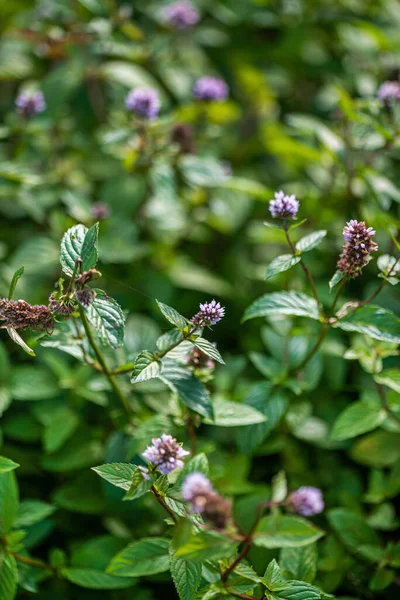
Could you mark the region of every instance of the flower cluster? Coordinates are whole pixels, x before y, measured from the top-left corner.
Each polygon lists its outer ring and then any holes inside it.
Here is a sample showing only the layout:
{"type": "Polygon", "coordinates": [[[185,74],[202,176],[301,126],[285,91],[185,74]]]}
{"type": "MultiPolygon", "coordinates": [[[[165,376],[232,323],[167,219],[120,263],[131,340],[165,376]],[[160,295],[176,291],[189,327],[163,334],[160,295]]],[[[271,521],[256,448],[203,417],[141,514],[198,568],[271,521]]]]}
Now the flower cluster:
{"type": "Polygon", "coordinates": [[[77,290],[75,293],[75,297],[78,303],[83,306],[87,308],[92,304],[95,296],[95,292],[92,290],[88,288],[83,288],[85,289],[77,290]]]}
{"type": "Polygon", "coordinates": [[[376,232],[372,227],[366,227],[365,222],[354,220],[350,220],[344,228],[343,233],[345,242],[343,250],[337,265],[338,270],[350,277],[354,278],[361,274],[363,267],[370,261],[370,252],[378,250],[378,246],[372,239],[376,232]]]}
{"type": "Polygon", "coordinates": [[[181,494],[184,500],[190,503],[193,512],[202,515],[204,519],[210,522],[215,526],[221,529],[225,528],[231,515],[231,503],[216,492],[211,483],[205,475],[200,472],[194,472],[187,476],[183,483],[181,490],[181,494]]]}
{"type": "Polygon", "coordinates": [[[214,298],[212,301],[208,303],[200,304],[200,310],[197,314],[192,317],[191,322],[199,327],[215,325],[217,323],[224,317],[225,313],[225,308],[221,306],[219,302],[216,302],[214,298]]]}
{"type": "Polygon", "coordinates": [[[189,28],[197,24],[200,18],[199,13],[192,3],[187,0],[179,0],[164,8],[163,16],[166,23],[175,28],[181,30],[189,28]]]}
{"type": "Polygon", "coordinates": [[[54,328],[54,320],[51,311],[47,306],[41,305],[31,305],[24,300],[13,301],[2,297],[0,300],[0,328],[12,327],[19,330],[30,329],[34,329],[51,333],[54,328]]]}
{"type": "Polygon", "coordinates": [[[193,88],[194,97],[199,100],[206,101],[221,101],[227,98],[229,91],[227,84],[221,79],[213,76],[203,76],[196,81],[193,88]]]}
{"type": "Polygon", "coordinates": [[[46,105],[44,97],[42,92],[38,91],[36,92],[24,92],[20,94],[17,98],[15,102],[19,113],[20,114],[27,118],[30,118],[37,114],[42,112],[46,109],[46,105]]]}
{"type": "Polygon", "coordinates": [[[160,472],[164,475],[166,475],[178,468],[182,468],[184,464],[182,459],[189,454],[170,434],[162,434],[160,438],[152,438],[152,445],[148,446],[142,455],[146,460],[155,465],[160,472]]]}
{"type": "Polygon", "coordinates": [[[321,513],[324,509],[324,503],[321,490],[317,488],[309,486],[302,486],[290,495],[289,502],[290,507],[297,513],[303,516],[312,516],[321,513]]]}
{"type": "MultiPolygon", "coordinates": [[[[194,346],[187,355],[183,356],[183,360],[186,365],[190,367],[194,367],[196,369],[213,369],[215,366],[215,362],[210,357],[195,346],[194,346]]],[[[215,342],[213,345],[216,346],[215,342]]]]}
{"type": "Polygon", "coordinates": [[[299,203],[294,195],[285,195],[283,191],[279,191],[274,194],[275,199],[271,200],[269,204],[269,210],[273,218],[281,218],[285,219],[289,218],[294,219],[296,216],[299,209],[299,203]]]}
{"type": "Polygon", "coordinates": [[[400,81],[385,81],[379,88],[377,94],[378,98],[386,103],[389,103],[400,100],[400,81]]]}
{"type": "Polygon", "coordinates": [[[157,117],[160,109],[160,102],[158,94],[156,90],[152,88],[135,88],[130,91],[126,99],[125,103],[128,110],[134,113],[138,116],[146,119],[151,120],[157,117]]]}

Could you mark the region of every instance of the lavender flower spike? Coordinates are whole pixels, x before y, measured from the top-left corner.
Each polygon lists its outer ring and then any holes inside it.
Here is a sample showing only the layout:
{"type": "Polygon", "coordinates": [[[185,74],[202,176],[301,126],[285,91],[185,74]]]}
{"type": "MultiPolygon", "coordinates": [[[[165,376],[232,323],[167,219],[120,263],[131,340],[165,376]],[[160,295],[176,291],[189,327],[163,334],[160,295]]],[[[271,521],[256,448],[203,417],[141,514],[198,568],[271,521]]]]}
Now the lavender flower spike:
{"type": "Polygon", "coordinates": [[[176,29],[183,30],[191,27],[197,24],[200,18],[199,13],[192,3],[187,0],[178,0],[164,8],[163,17],[168,24],[176,29]]]}
{"type": "Polygon", "coordinates": [[[299,203],[294,195],[285,195],[283,191],[279,191],[274,194],[275,199],[271,200],[269,204],[269,210],[273,218],[289,218],[294,219],[296,216],[299,209],[299,203]]]}
{"type": "Polygon", "coordinates": [[[160,438],[152,438],[152,445],[148,446],[142,455],[145,459],[154,464],[163,475],[166,475],[178,468],[182,468],[184,464],[182,459],[190,453],[183,449],[171,435],[166,434],[162,434],[160,438]]]}
{"type": "Polygon", "coordinates": [[[372,227],[366,227],[365,222],[354,220],[350,220],[343,229],[343,235],[345,242],[343,250],[337,265],[338,270],[350,277],[354,278],[361,274],[362,269],[370,261],[370,252],[378,250],[378,245],[372,239],[376,233],[372,227]]]}
{"type": "Polygon", "coordinates": [[[324,509],[324,503],[321,490],[317,488],[309,486],[303,486],[289,496],[289,503],[292,509],[297,513],[303,516],[312,516],[321,513],[324,509]]]}
{"type": "Polygon", "coordinates": [[[225,316],[225,308],[221,306],[219,302],[217,302],[213,299],[212,301],[208,303],[200,304],[200,310],[197,314],[192,317],[191,322],[196,325],[200,327],[215,325],[217,323],[225,316]]]}
{"type": "Polygon", "coordinates": [[[196,513],[201,513],[206,505],[209,495],[215,493],[212,484],[204,474],[196,471],[188,475],[184,481],[181,490],[182,498],[186,501],[191,503],[193,512],[196,513]]]}
{"type": "Polygon", "coordinates": [[[158,94],[156,90],[152,88],[134,88],[129,93],[126,99],[125,103],[128,110],[134,113],[138,116],[146,119],[151,120],[157,117],[160,109],[160,102],[158,94]]]}
{"type": "Polygon", "coordinates": [[[196,81],[193,88],[193,94],[196,99],[206,101],[221,101],[226,99],[229,93],[229,89],[226,83],[220,78],[209,76],[203,76],[196,81]]]}
{"type": "Polygon", "coordinates": [[[35,92],[24,92],[19,94],[15,102],[18,110],[18,113],[22,115],[27,118],[30,118],[39,113],[43,112],[46,108],[46,104],[44,98],[43,93],[39,91],[35,92]]]}
{"type": "Polygon", "coordinates": [[[380,87],[377,94],[378,98],[386,103],[390,103],[397,100],[398,102],[400,99],[400,81],[385,81],[380,87]]]}

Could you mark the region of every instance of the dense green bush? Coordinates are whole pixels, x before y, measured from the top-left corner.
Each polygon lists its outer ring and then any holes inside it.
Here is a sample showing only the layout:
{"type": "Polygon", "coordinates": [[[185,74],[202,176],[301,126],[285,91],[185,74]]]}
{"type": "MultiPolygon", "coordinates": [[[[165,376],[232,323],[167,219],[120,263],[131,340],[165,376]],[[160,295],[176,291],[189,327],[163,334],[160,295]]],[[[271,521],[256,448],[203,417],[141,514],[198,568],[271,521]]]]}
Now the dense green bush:
{"type": "Polygon", "coordinates": [[[400,559],[398,500],[400,489],[400,319],[398,315],[400,160],[399,8],[394,0],[195,0],[184,8],[186,24],[176,20],[169,1],[67,0],[22,0],[0,4],[0,81],[0,213],[2,220],[0,251],[0,392],[1,432],[0,483],[0,598],[151,600],[161,599],[360,600],[398,598],[400,559]],[[221,81],[197,81],[206,76],[218,77],[221,81]]]}

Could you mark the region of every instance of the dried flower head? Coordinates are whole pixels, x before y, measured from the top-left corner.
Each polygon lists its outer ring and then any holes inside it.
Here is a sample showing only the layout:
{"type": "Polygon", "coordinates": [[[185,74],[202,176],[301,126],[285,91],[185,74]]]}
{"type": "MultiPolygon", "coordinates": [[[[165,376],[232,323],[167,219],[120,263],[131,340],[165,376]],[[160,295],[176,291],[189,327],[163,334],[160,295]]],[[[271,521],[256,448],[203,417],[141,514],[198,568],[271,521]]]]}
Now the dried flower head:
{"type": "Polygon", "coordinates": [[[93,302],[95,296],[95,292],[88,288],[84,288],[86,289],[77,290],[75,293],[75,297],[78,303],[84,307],[88,308],[93,302]]]}
{"type": "Polygon", "coordinates": [[[321,490],[317,488],[309,486],[302,486],[290,495],[289,500],[289,504],[295,512],[303,516],[312,516],[321,513],[324,509],[324,505],[323,496],[321,490]]]}
{"type": "Polygon", "coordinates": [[[183,499],[191,504],[192,511],[202,515],[204,519],[210,522],[216,527],[221,529],[225,527],[231,515],[231,503],[215,491],[211,483],[206,476],[199,472],[194,472],[187,476],[183,483],[181,491],[183,499]]]}
{"type": "Polygon", "coordinates": [[[35,92],[24,92],[19,94],[15,102],[18,110],[18,113],[22,115],[27,118],[30,118],[39,113],[43,112],[46,108],[46,104],[44,98],[43,93],[39,91],[35,92]]]}
{"type": "Polygon", "coordinates": [[[145,459],[154,464],[161,473],[165,475],[169,474],[177,468],[182,468],[184,464],[182,459],[190,453],[185,451],[180,444],[178,444],[175,438],[167,434],[162,434],[160,438],[152,438],[152,445],[148,446],[142,455],[145,459]]]}
{"type": "Polygon", "coordinates": [[[130,91],[125,102],[129,111],[133,112],[138,116],[146,119],[151,120],[157,117],[160,109],[160,102],[158,94],[156,90],[152,88],[135,88],[130,91]]]}
{"type": "Polygon", "coordinates": [[[175,28],[181,30],[189,28],[197,24],[200,18],[199,13],[192,3],[187,0],[179,0],[165,7],[163,12],[163,16],[166,23],[175,28]]]}
{"type": "Polygon", "coordinates": [[[350,220],[343,230],[343,235],[345,242],[343,250],[337,265],[338,270],[350,277],[354,278],[361,274],[362,269],[370,261],[370,252],[378,250],[378,245],[372,239],[375,235],[375,230],[371,227],[366,227],[365,222],[354,220],[350,220]]]}
{"type": "Polygon", "coordinates": [[[0,328],[12,327],[17,330],[34,329],[51,333],[54,328],[54,320],[51,311],[47,306],[41,305],[31,305],[23,300],[14,301],[4,298],[0,298],[0,328]]]}
{"type": "Polygon", "coordinates": [[[227,98],[229,93],[229,89],[226,83],[222,79],[211,76],[203,76],[196,81],[193,88],[194,97],[199,100],[208,101],[221,101],[227,98]]]}
{"type": "Polygon", "coordinates": [[[199,327],[215,325],[217,323],[224,317],[225,313],[225,308],[221,306],[219,302],[217,302],[213,299],[212,301],[208,303],[200,304],[200,310],[197,314],[192,317],[191,322],[199,327]]]}
{"type": "Polygon", "coordinates": [[[171,141],[178,146],[180,151],[184,154],[192,154],[195,152],[194,139],[194,133],[193,129],[190,124],[182,123],[178,123],[173,126],[171,133],[171,141]]]}
{"type": "Polygon", "coordinates": [[[392,103],[400,100],[400,81],[385,81],[379,88],[377,94],[378,98],[386,103],[392,103]]]}
{"type": "MultiPolygon", "coordinates": [[[[192,367],[196,369],[213,369],[215,366],[215,362],[210,357],[195,346],[190,350],[190,352],[183,357],[183,361],[187,366],[192,367]]],[[[214,342],[213,344],[215,347],[216,345],[214,342]]]]}
{"type": "Polygon", "coordinates": [[[74,310],[73,305],[65,301],[61,296],[63,295],[56,292],[52,292],[49,298],[49,308],[52,313],[57,313],[57,316],[61,315],[66,318],[71,315],[74,310]]]}
{"type": "Polygon", "coordinates": [[[294,195],[285,195],[283,191],[279,191],[274,194],[275,199],[271,200],[269,204],[269,210],[273,218],[282,218],[286,219],[288,218],[292,219],[295,218],[299,209],[299,203],[294,195]]]}
{"type": "Polygon", "coordinates": [[[109,218],[111,214],[111,209],[108,204],[107,204],[103,202],[95,202],[91,207],[91,212],[93,219],[98,220],[105,220],[109,218]]]}

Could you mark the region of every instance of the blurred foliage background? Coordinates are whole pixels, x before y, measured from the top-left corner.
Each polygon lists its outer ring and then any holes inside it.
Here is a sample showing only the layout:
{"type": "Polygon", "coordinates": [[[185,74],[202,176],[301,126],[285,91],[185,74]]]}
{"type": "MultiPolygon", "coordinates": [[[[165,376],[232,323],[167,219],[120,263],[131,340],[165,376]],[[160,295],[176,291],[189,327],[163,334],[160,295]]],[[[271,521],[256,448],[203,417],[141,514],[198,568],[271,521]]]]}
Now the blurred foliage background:
{"type": "MultiPolygon", "coordinates": [[[[306,257],[323,301],[330,302],[328,285],[342,245],[341,229],[349,218],[362,219],[375,228],[381,253],[392,253],[399,223],[400,195],[398,121],[375,97],[381,82],[398,78],[400,62],[400,5],[394,0],[196,0],[202,21],[190,31],[175,31],[164,24],[161,1],[73,0],[21,0],[0,4],[0,216],[0,295],[6,297],[13,272],[23,264],[26,269],[15,296],[45,305],[59,275],[59,242],[65,230],[80,221],[88,227],[100,219],[100,266],[104,287],[129,314],[125,339],[131,355],[152,344],[165,327],[154,301],[156,297],[190,318],[200,302],[216,297],[226,308],[226,317],[212,333],[227,366],[218,366],[210,386],[214,396],[238,402],[255,391],[252,385],[269,386],[269,359],[282,360],[280,340],[291,332],[293,360],[305,350],[314,326],[302,320],[253,321],[240,325],[245,308],[262,293],[288,288],[307,292],[307,283],[300,268],[263,281],[267,264],[278,254],[287,252],[282,232],[262,225],[269,218],[268,203],[276,189],[298,196],[303,226],[292,233],[295,240],[316,229],[328,229],[326,241],[306,257]],[[144,152],[124,100],[130,88],[142,86],[157,88],[161,99],[160,117],[149,126],[144,152]],[[216,74],[229,83],[228,100],[203,106],[192,99],[194,80],[205,74],[216,74]],[[16,113],[15,100],[19,92],[33,89],[44,91],[47,110],[28,122],[16,113]],[[174,132],[178,122],[192,127],[191,152],[183,150],[174,132]]],[[[108,401],[106,384],[100,375],[57,350],[40,346],[36,337],[24,338],[36,350],[36,360],[29,357],[3,333],[0,353],[2,454],[19,463],[18,477],[21,499],[39,499],[55,507],[39,522],[28,526],[28,547],[44,557],[54,547],[68,553],[77,564],[94,550],[81,545],[94,537],[103,561],[133,537],[158,534],[163,522],[153,502],[121,503],[118,490],[105,489],[88,467],[125,458],[127,436],[110,430],[104,408],[108,401]]],[[[306,381],[278,406],[287,417],[257,445],[250,445],[243,428],[201,427],[199,444],[209,456],[220,492],[237,497],[236,510],[243,518],[268,489],[271,477],[284,468],[292,488],[306,483],[323,488],[327,506],[355,510],[390,542],[398,524],[395,499],[400,489],[399,428],[394,423],[360,438],[338,443],[329,439],[330,426],[350,401],[377,396],[371,376],[354,362],[342,360],[345,352],[357,339],[335,329],[308,370],[306,381]]],[[[318,580],[324,589],[343,598],[397,598],[395,581],[383,591],[371,582],[371,563],[351,552],[343,554],[340,537],[328,537],[321,545],[318,580]]],[[[169,575],[156,575],[133,589],[101,593],[103,598],[147,600],[176,596],[169,575]]],[[[140,420],[164,411],[165,395],[154,385],[134,390],[126,383],[140,420]]],[[[98,598],[99,592],[83,590],[59,581],[43,582],[38,598],[98,598]]],[[[345,288],[345,299],[364,299],[375,289],[378,270],[374,260],[360,277],[345,288]]],[[[378,304],[393,311],[399,306],[395,286],[385,286],[378,304]]],[[[261,571],[275,553],[256,548],[251,560],[261,571]]],[[[399,393],[389,391],[392,406],[399,406],[399,393]]],[[[385,366],[396,366],[397,357],[388,357],[385,366]]],[[[148,439],[134,442],[135,451],[148,439]]]]}

